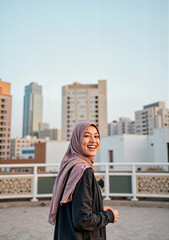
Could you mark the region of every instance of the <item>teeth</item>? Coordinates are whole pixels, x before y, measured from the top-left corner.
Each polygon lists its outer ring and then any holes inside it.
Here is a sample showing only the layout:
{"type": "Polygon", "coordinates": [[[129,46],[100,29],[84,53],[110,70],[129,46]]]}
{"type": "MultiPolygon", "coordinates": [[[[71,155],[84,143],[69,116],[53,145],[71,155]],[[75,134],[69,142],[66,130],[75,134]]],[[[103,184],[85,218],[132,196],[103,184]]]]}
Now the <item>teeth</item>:
{"type": "Polygon", "coordinates": [[[93,146],[88,146],[88,148],[96,149],[95,148],[97,147],[93,146]]]}

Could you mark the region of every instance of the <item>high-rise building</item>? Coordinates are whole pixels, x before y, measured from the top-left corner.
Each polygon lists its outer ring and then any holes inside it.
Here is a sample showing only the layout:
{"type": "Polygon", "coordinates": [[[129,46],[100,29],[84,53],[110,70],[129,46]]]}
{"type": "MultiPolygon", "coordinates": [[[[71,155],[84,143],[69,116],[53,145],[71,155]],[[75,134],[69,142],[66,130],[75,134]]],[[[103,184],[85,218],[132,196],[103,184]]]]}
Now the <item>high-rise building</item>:
{"type": "Polygon", "coordinates": [[[108,124],[109,135],[113,135],[130,134],[135,134],[135,122],[129,118],[125,117],[121,117],[118,122],[116,121],[114,121],[108,124]]]}
{"type": "Polygon", "coordinates": [[[135,134],[135,122],[129,118],[125,117],[121,117],[120,119],[119,117],[118,128],[118,133],[119,135],[124,134],[135,134]]]}
{"type": "Polygon", "coordinates": [[[136,111],[135,114],[135,128],[136,134],[147,135],[152,135],[153,133],[153,129],[156,128],[169,127],[169,109],[166,109],[165,107],[165,103],[163,102],[158,102],[143,106],[143,110],[136,111]]]}
{"type": "Polygon", "coordinates": [[[10,157],[10,139],[11,123],[12,97],[10,94],[10,83],[4,82],[0,79],[0,159],[9,159],[10,157]]]}
{"type": "Polygon", "coordinates": [[[107,103],[106,84],[106,80],[99,80],[97,84],[87,84],[75,83],[72,85],[63,86],[62,91],[62,140],[66,140],[69,141],[74,127],[77,124],[84,121],[90,121],[95,123],[99,128],[102,137],[108,135],[107,122],[107,103]]]}
{"type": "Polygon", "coordinates": [[[29,86],[25,86],[24,106],[23,123],[23,137],[27,135],[36,136],[38,136],[39,124],[41,121],[42,123],[42,103],[43,99],[42,94],[42,86],[38,85],[39,84],[35,82],[33,82],[28,85],[29,86]]]}

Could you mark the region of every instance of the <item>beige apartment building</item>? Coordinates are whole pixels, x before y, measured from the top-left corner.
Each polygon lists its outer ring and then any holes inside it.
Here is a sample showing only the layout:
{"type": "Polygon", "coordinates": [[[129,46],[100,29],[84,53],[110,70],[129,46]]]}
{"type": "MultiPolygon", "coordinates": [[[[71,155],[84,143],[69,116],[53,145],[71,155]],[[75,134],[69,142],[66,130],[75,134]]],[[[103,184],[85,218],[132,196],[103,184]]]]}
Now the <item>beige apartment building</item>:
{"type": "Polygon", "coordinates": [[[118,122],[116,121],[112,121],[112,122],[108,124],[108,132],[110,136],[113,135],[131,134],[135,134],[135,122],[129,118],[127,117],[121,117],[118,122]]]}
{"type": "Polygon", "coordinates": [[[106,80],[99,80],[97,84],[87,84],[75,83],[71,85],[64,86],[62,89],[62,140],[69,141],[73,130],[76,124],[85,121],[89,121],[93,122],[98,125],[102,137],[103,137],[108,135],[107,122],[107,101],[106,84],[106,80]]]}
{"type": "Polygon", "coordinates": [[[147,135],[151,135],[153,134],[153,130],[154,128],[158,128],[169,127],[169,109],[165,108],[165,103],[163,102],[158,102],[143,106],[143,110],[136,111],[135,114],[135,128],[136,134],[147,135]]]}
{"type": "Polygon", "coordinates": [[[10,157],[10,141],[11,123],[11,115],[12,101],[12,97],[10,94],[10,88],[11,84],[6,82],[3,82],[0,78],[0,159],[9,159],[10,157]]]}
{"type": "Polygon", "coordinates": [[[20,158],[20,148],[23,147],[28,147],[33,146],[38,143],[45,143],[46,141],[45,139],[41,138],[34,137],[28,136],[24,137],[26,138],[19,138],[11,139],[11,147],[10,156],[11,160],[13,157],[13,159],[20,158]]]}

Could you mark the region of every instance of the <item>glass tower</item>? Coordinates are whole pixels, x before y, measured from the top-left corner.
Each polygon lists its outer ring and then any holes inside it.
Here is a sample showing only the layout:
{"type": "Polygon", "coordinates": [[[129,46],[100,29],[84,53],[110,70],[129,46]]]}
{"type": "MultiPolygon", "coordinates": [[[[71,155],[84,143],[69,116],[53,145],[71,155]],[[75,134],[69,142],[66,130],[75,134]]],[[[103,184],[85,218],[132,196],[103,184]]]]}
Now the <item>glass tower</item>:
{"type": "Polygon", "coordinates": [[[39,123],[42,122],[42,103],[43,99],[42,92],[42,86],[38,85],[36,82],[32,82],[27,86],[25,86],[24,106],[23,113],[23,137],[27,135],[34,136],[38,136],[38,133],[39,123]]]}

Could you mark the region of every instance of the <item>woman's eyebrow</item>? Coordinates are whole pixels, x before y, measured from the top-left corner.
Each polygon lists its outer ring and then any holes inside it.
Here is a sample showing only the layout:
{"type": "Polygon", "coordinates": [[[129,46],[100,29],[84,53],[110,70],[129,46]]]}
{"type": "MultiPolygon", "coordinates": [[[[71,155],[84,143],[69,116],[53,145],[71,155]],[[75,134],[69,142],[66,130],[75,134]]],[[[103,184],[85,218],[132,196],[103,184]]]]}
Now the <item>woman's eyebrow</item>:
{"type": "MultiPolygon", "coordinates": [[[[87,134],[91,134],[91,132],[85,132],[84,134],[89,133],[87,134]]],[[[97,133],[97,132],[93,134],[95,134],[100,135],[97,133]]]]}

